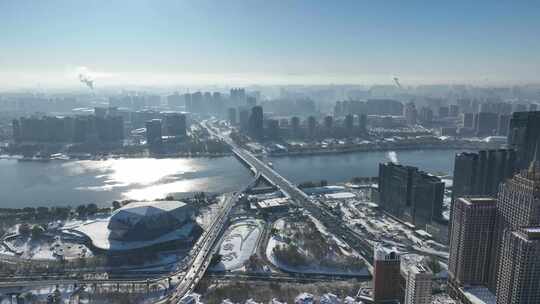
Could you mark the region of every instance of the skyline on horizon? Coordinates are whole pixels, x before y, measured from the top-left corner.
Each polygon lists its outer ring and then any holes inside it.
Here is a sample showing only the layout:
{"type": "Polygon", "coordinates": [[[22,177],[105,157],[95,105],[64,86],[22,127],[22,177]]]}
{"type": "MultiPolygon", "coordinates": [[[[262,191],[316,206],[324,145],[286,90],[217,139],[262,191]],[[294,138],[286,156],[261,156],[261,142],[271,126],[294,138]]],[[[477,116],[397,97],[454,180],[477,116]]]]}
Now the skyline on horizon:
{"type": "Polygon", "coordinates": [[[158,2],[144,0],[115,2],[93,1],[81,6],[79,2],[53,0],[49,1],[0,1],[0,48],[0,89],[37,88],[81,88],[78,75],[83,74],[96,82],[96,87],[129,86],[271,85],[304,84],[393,84],[393,77],[398,77],[404,86],[424,84],[451,84],[504,85],[540,83],[540,30],[539,3],[525,1],[509,4],[497,4],[486,1],[471,3],[464,1],[428,5],[419,1],[386,4],[363,1],[342,1],[337,4],[323,1],[277,1],[268,3],[261,1],[199,1],[195,2],[166,0],[158,2]]]}

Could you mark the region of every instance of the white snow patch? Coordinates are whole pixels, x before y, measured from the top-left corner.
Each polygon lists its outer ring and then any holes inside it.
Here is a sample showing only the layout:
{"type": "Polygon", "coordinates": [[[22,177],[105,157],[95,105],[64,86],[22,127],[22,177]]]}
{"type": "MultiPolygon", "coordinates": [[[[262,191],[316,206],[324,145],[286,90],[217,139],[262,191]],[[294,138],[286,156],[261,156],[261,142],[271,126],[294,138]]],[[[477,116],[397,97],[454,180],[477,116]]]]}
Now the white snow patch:
{"type": "Polygon", "coordinates": [[[341,302],[341,301],[337,295],[331,293],[327,293],[320,297],[320,304],[340,304],[341,302]]]}
{"type": "Polygon", "coordinates": [[[306,293],[300,293],[295,299],[295,304],[314,304],[314,297],[312,294],[306,293]]]}
{"type": "Polygon", "coordinates": [[[235,270],[241,268],[247,262],[251,255],[255,253],[258,241],[262,233],[262,224],[260,220],[249,219],[234,223],[228,228],[220,245],[219,252],[222,256],[221,262],[213,267],[214,270],[235,270]]]}

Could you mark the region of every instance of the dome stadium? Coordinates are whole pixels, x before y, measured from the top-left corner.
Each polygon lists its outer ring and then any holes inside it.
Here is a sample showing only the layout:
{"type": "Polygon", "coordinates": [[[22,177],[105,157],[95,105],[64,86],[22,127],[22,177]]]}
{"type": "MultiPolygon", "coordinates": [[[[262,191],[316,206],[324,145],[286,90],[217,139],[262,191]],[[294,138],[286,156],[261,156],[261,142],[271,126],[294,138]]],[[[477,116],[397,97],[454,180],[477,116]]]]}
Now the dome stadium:
{"type": "Polygon", "coordinates": [[[188,244],[196,240],[201,230],[196,221],[195,208],[191,205],[178,201],[151,201],[149,202],[135,202],[128,204],[117,210],[110,217],[103,219],[98,219],[86,222],[77,227],[69,230],[85,236],[89,239],[93,248],[108,251],[116,251],[133,250],[141,248],[174,242],[188,244]]]}
{"type": "Polygon", "coordinates": [[[107,227],[110,231],[110,238],[115,240],[130,241],[145,241],[154,239],[166,233],[177,229],[181,227],[186,223],[194,221],[194,211],[192,207],[180,201],[157,201],[153,202],[138,202],[129,204],[115,211],[111,217],[107,227]]]}

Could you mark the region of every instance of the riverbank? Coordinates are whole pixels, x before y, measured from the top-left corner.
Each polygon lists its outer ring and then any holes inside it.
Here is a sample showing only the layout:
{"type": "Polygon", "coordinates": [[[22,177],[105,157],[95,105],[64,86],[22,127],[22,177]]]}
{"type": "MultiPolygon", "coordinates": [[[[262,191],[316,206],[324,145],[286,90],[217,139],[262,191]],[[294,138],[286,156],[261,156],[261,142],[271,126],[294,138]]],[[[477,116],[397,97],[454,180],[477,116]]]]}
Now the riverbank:
{"type": "Polygon", "coordinates": [[[93,160],[95,161],[113,159],[126,159],[149,158],[149,157],[158,159],[169,158],[211,158],[228,157],[233,155],[232,151],[224,153],[185,153],[163,154],[137,153],[125,154],[115,154],[93,155],[89,154],[85,155],[58,154],[47,157],[28,157],[18,154],[0,154],[0,160],[4,159],[22,161],[34,161],[38,162],[59,161],[70,161],[93,160]]]}
{"type": "Polygon", "coordinates": [[[466,150],[470,151],[483,150],[498,149],[502,147],[498,144],[483,142],[447,141],[438,143],[406,145],[394,144],[364,144],[349,146],[351,145],[346,145],[334,147],[306,148],[302,148],[298,150],[272,151],[268,154],[273,157],[303,156],[318,155],[323,155],[342,154],[362,152],[378,152],[401,151],[432,150],[466,150]]]}

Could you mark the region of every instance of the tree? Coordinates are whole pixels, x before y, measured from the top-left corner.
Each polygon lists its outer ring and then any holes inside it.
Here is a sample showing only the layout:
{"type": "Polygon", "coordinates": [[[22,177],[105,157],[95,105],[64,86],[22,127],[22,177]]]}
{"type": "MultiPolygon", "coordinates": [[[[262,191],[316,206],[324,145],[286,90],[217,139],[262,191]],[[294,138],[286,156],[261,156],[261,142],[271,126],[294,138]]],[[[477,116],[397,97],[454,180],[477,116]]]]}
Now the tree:
{"type": "Polygon", "coordinates": [[[31,231],[31,228],[29,224],[25,223],[24,223],[20,225],[19,226],[18,230],[19,234],[24,235],[29,235],[31,231]]]}
{"type": "Polygon", "coordinates": [[[36,218],[39,219],[44,219],[48,217],[49,215],[49,208],[45,207],[39,207],[35,210],[37,210],[36,218]]]}
{"type": "Polygon", "coordinates": [[[88,215],[93,215],[97,213],[98,209],[97,205],[93,203],[86,205],[86,211],[88,215]]]}
{"type": "Polygon", "coordinates": [[[427,266],[431,269],[434,274],[438,273],[441,271],[441,267],[437,259],[433,257],[429,257],[427,260],[427,266]]]}
{"type": "Polygon", "coordinates": [[[120,202],[115,200],[115,202],[114,200],[112,204],[113,206],[113,210],[117,210],[117,209],[121,208],[121,206],[120,202]]]}
{"type": "Polygon", "coordinates": [[[84,205],[80,205],[76,207],[76,213],[77,213],[79,217],[85,217],[87,213],[87,207],[84,205]]]}
{"type": "Polygon", "coordinates": [[[31,234],[32,238],[36,239],[42,236],[44,230],[41,226],[37,225],[34,225],[31,229],[31,234]]]}
{"type": "Polygon", "coordinates": [[[56,219],[67,219],[70,213],[71,209],[70,207],[54,207],[53,209],[52,207],[52,212],[54,215],[56,219]]]}
{"type": "Polygon", "coordinates": [[[23,207],[23,212],[26,213],[34,214],[36,211],[36,209],[32,207],[25,207],[24,209],[23,207]]]}
{"type": "Polygon", "coordinates": [[[210,263],[210,267],[217,265],[222,259],[222,255],[218,253],[217,253],[213,255],[211,260],[210,263]]]}
{"type": "Polygon", "coordinates": [[[20,299],[21,297],[24,301],[24,303],[33,303],[37,301],[37,297],[31,291],[27,291],[20,295],[20,299]]]}

